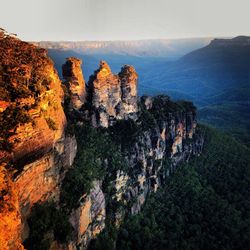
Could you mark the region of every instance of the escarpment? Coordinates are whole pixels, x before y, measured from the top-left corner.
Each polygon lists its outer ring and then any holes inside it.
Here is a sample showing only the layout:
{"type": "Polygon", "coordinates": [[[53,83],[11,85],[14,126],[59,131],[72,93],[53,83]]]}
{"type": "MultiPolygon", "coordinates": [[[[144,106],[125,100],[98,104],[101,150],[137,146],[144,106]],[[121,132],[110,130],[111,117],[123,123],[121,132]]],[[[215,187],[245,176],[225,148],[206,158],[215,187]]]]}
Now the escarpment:
{"type": "Polygon", "coordinates": [[[1,157],[0,179],[4,184],[0,186],[0,190],[3,197],[0,201],[0,215],[5,223],[0,225],[1,233],[8,224],[8,233],[5,238],[0,238],[2,246],[8,249],[22,248],[22,241],[27,249],[35,249],[42,246],[46,249],[86,249],[100,233],[111,228],[118,228],[126,214],[135,214],[139,213],[150,192],[154,192],[167,181],[167,177],[177,168],[180,163],[202,153],[203,139],[196,121],[196,109],[191,102],[172,102],[168,96],[144,97],[139,98],[137,94],[137,82],[138,76],[134,68],[128,65],[123,66],[120,73],[114,75],[107,63],[102,61],[86,85],[81,69],[81,61],[73,57],[68,58],[63,66],[64,83],[60,81],[52,63],[43,49],[9,36],[0,39],[0,85],[1,99],[0,103],[1,143],[0,153],[1,157]],[[9,200],[6,204],[2,200],[9,200]],[[47,222],[42,219],[49,218],[47,222]]]}
{"type": "Polygon", "coordinates": [[[11,189],[6,192],[4,186],[1,190],[0,211],[0,221],[6,221],[8,218],[8,223],[1,223],[0,228],[1,233],[7,231],[5,242],[1,239],[0,246],[1,249],[16,249],[21,247],[21,242],[29,236],[29,228],[27,224],[27,220],[34,204],[52,199],[57,200],[60,192],[59,187],[65,171],[72,163],[76,153],[76,142],[74,136],[69,136],[65,135],[66,119],[62,105],[64,95],[60,80],[52,62],[45,50],[5,34],[0,40],[0,153],[0,160],[1,170],[4,174],[3,179],[11,184],[11,189]],[[6,200],[10,200],[12,205],[7,209],[5,203],[6,200]],[[13,231],[14,225],[18,225],[17,229],[13,231]]]}
{"type": "MultiPolygon", "coordinates": [[[[74,203],[78,204],[72,211],[70,217],[74,225],[73,240],[68,244],[73,245],[77,242],[79,249],[85,249],[97,235],[100,232],[111,225],[118,227],[126,213],[138,214],[149,193],[157,191],[158,187],[164,184],[167,178],[178,166],[182,162],[187,161],[192,157],[201,154],[204,141],[203,137],[197,129],[196,110],[192,103],[183,101],[177,102],[172,102],[169,97],[165,96],[150,97],[144,96],[140,98],[137,95],[137,73],[132,66],[124,65],[116,76],[105,61],[101,61],[99,67],[90,78],[86,89],[87,96],[85,104],[77,112],[77,116],[82,122],[96,131],[91,137],[97,144],[90,143],[84,135],[91,132],[82,125],[77,125],[77,137],[80,146],[84,140],[86,144],[79,147],[83,148],[89,145],[95,149],[93,155],[87,150],[76,156],[75,167],[81,169],[77,160],[85,161],[85,155],[89,153],[94,158],[99,157],[100,163],[96,162],[95,168],[104,173],[90,177],[88,174],[82,177],[87,183],[92,178],[93,187],[86,192],[86,187],[82,187],[82,191],[74,199],[74,203]],[[117,154],[122,160],[123,165],[117,158],[117,154]],[[102,142],[102,133],[106,136],[102,142]],[[100,195],[94,195],[96,189],[100,195]]],[[[64,190],[66,194],[71,192],[64,190]]],[[[72,199],[68,200],[72,204],[72,199]]]]}

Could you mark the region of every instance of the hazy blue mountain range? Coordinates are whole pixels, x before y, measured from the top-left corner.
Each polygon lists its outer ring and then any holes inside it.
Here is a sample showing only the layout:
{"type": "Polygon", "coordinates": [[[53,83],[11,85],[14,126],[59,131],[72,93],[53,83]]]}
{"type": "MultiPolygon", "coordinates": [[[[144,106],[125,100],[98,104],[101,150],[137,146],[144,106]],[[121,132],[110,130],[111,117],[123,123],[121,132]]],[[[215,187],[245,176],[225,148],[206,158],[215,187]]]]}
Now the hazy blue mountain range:
{"type": "Polygon", "coordinates": [[[204,47],[206,45],[213,39],[211,38],[190,38],[186,39],[154,39],[144,40],[110,41],[65,41],[53,42],[49,41],[39,42],[39,46],[44,47],[48,49],[53,49],[72,50],[81,54],[94,55],[98,55],[102,54],[107,55],[120,55],[145,57],[154,57],[171,58],[175,59],[184,55],[185,54],[198,48],[204,47]]]}
{"type": "Polygon", "coordinates": [[[49,54],[53,59],[60,74],[61,74],[61,66],[66,57],[73,56],[83,59],[83,69],[86,81],[97,67],[100,60],[106,60],[109,64],[114,72],[118,72],[123,64],[130,64],[134,66],[139,75],[139,93],[148,95],[165,94],[169,95],[174,99],[186,99],[191,100],[199,107],[199,118],[204,122],[230,132],[237,138],[247,144],[249,144],[250,139],[249,135],[250,128],[250,37],[240,36],[232,39],[214,39],[207,45],[203,46],[205,41],[209,41],[209,39],[200,40],[194,39],[188,39],[185,47],[185,40],[171,40],[171,46],[175,50],[167,50],[171,47],[157,46],[162,40],[152,40],[151,43],[147,42],[138,41],[132,45],[128,43],[116,42],[111,42],[106,46],[97,46],[98,42],[92,46],[87,47],[88,42],[84,43],[84,49],[71,46],[78,43],[53,43],[42,42],[40,45],[49,49],[49,54]],[[143,46],[138,51],[139,45],[143,46]],[[157,52],[162,50],[161,55],[157,52]],[[146,53],[139,53],[144,50],[146,53]],[[120,48],[118,45],[123,44],[120,48]]]}

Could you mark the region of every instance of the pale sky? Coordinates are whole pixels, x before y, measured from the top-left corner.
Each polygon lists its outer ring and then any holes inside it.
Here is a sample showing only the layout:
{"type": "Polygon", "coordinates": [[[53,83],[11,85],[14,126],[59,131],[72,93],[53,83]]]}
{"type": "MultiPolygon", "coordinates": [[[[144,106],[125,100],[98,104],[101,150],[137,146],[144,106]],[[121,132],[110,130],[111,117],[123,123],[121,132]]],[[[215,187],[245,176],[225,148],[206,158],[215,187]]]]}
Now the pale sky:
{"type": "Polygon", "coordinates": [[[176,38],[199,37],[228,37],[240,35],[250,35],[250,0],[0,0],[1,11],[0,18],[0,27],[4,28],[11,33],[17,33],[20,38],[26,40],[125,40],[130,40],[154,38],[176,38]]]}

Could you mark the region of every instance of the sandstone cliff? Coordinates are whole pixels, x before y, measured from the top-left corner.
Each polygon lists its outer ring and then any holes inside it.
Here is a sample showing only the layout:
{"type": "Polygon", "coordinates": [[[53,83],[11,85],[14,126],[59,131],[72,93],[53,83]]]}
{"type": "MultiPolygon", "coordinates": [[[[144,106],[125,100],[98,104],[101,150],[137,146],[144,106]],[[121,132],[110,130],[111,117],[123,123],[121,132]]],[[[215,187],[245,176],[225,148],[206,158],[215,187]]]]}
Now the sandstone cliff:
{"type": "MultiPolygon", "coordinates": [[[[4,204],[0,212],[1,221],[9,220],[8,224],[13,228],[8,231],[13,231],[15,235],[6,238],[4,243],[2,237],[0,242],[11,249],[15,249],[14,244],[18,245],[21,241],[28,237],[29,229],[26,224],[26,220],[30,213],[32,207],[35,203],[47,200],[53,197],[58,198],[60,183],[63,177],[63,172],[72,164],[76,151],[76,142],[73,136],[65,136],[66,118],[62,107],[63,97],[63,92],[60,80],[52,62],[48,57],[45,50],[5,34],[0,40],[0,103],[1,107],[0,112],[0,160],[2,173],[7,173],[11,187],[6,196],[9,200],[13,200],[13,204],[11,208],[7,208],[4,204]],[[13,230],[14,225],[17,225],[17,229],[13,230]],[[8,214],[5,209],[10,209],[8,214]]],[[[1,233],[6,227],[6,223],[1,223],[0,228],[1,233]]],[[[0,192],[4,195],[4,190],[0,192]]],[[[8,249],[4,247],[1,249],[8,249]]]]}
{"type": "Polygon", "coordinates": [[[63,137],[66,120],[61,103],[63,99],[63,93],[60,80],[55,70],[52,62],[47,56],[45,50],[11,37],[6,37],[0,40],[0,88],[2,108],[1,117],[1,149],[0,153],[2,160],[6,159],[14,161],[16,163],[25,158],[26,161],[47,152],[51,150],[56,141],[63,137]]]}

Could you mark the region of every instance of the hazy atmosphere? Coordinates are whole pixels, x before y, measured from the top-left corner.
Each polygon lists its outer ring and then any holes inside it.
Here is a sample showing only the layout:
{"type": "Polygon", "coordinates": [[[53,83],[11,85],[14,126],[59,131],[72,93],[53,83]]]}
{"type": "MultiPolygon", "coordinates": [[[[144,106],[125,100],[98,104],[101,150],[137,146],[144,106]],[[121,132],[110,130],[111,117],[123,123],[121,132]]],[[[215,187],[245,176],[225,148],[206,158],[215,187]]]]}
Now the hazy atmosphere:
{"type": "Polygon", "coordinates": [[[249,250],[250,242],[250,16],[250,0],[1,0],[0,27],[0,250],[211,250],[249,250]]]}
{"type": "Polygon", "coordinates": [[[190,0],[188,1],[180,0],[99,0],[25,0],[21,1],[17,0],[1,0],[1,10],[0,20],[1,26],[10,32],[17,33],[20,38],[27,40],[122,40],[158,38],[215,37],[245,35],[250,35],[249,27],[250,19],[249,10],[250,4],[248,0],[190,0]]]}

